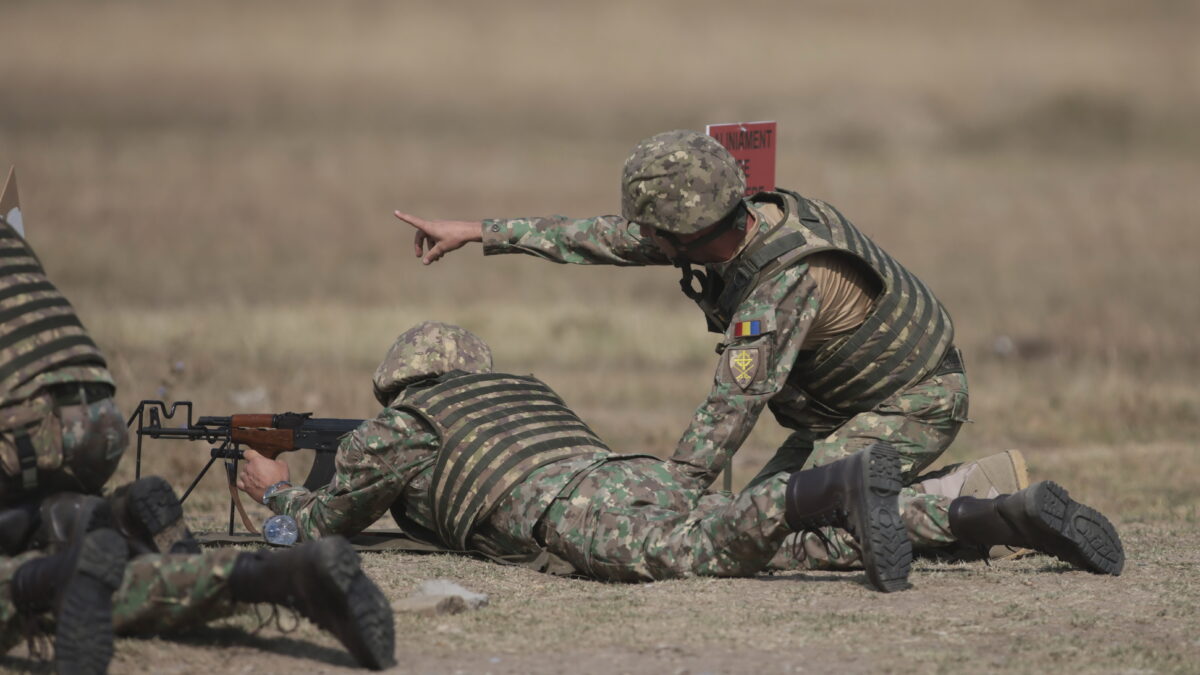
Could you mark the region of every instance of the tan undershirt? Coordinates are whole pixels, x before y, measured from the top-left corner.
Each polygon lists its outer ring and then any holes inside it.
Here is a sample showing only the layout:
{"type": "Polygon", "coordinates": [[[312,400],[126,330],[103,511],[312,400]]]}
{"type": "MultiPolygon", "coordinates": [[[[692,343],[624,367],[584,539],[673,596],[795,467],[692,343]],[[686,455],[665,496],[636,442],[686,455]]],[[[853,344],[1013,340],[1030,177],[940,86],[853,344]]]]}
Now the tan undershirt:
{"type": "MultiPolygon", "coordinates": [[[[816,283],[820,300],[820,308],[814,321],[802,342],[801,350],[813,350],[831,338],[850,331],[861,325],[869,314],[875,298],[881,290],[880,282],[864,263],[845,253],[834,251],[814,253],[804,258],[809,266],[809,273],[816,283]]],[[[759,227],[772,227],[782,220],[784,214],[776,205],[769,203],[755,203],[757,214],[764,220],[759,227]]]]}

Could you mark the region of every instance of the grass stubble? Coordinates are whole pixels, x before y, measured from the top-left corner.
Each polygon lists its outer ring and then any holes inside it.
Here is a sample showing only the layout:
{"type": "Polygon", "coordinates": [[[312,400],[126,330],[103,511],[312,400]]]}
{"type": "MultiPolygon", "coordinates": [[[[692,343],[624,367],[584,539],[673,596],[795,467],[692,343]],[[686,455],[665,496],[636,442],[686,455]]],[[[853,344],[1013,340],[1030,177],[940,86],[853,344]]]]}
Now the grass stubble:
{"type": "MultiPolygon", "coordinates": [[[[1198,554],[1200,355],[1196,348],[1200,161],[1198,49],[1185,27],[1196,24],[1195,2],[1132,7],[1113,2],[963,8],[939,2],[909,3],[901,15],[857,2],[801,8],[769,1],[738,10],[721,3],[487,4],[424,7],[290,3],[151,5],[140,3],[19,3],[3,6],[5,104],[0,108],[0,161],[18,164],[27,226],[41,257],[110,358],[125,411],[142,398],[191,398],[203,414],[295,410],[345,418],[374,414],[369,376],[396,333],[424,318],[461,323],[493,344],[499,368],[539,374],[620,451],[667,454],[707,389],[715,359],[700,315],[677,293],[672,270],[553,268],[532,260],[459,253],[426,270],[410,257],[411,234],[389,217],[393,207],[446,218],[615,211],[617,168],[633,141],[657,130],[739,119],[777,119],[781,129],[780,183],[830,201],[928,281],[952,310],[971,374],[973,423],[964,429],[946,462],[1019,446],[1037,478],[1054,478],[1117,521],[1130,559],[1120,579],[1092,577],[1041,557],[990,566],[919,562],[909,592],[884,597],[864,589],[859,573],[817,573],[620,585],[561,579],[450,556],[366,555],[363,562],[392,599],[406,596],[424,579],[446,577],[492,597],[486,610],[448,617],[396,617],[401,672],[614,672],[987,671],[1195,672],[1200,661],[1198,554]]],[[[239,616],[187,638],[121,639],[115,672],[338,670],[352,665],[333,641],[306,624],[286,634],[239,616]]],[[[202,445],[149,443],[144,467],[182,486],[205,462],[202,445]]],[[[733,462],[735,485],[745,484],[785,435],[765,419],[733,462]]],[[[194,526],[220,528],[227,507],[219,478],[209,477],[188,504],[194,526]]],[[[0,667],[26,665],[18,648],[0,667]]],[[[132,452],[118,478],[132,477],[132,452]]]]}

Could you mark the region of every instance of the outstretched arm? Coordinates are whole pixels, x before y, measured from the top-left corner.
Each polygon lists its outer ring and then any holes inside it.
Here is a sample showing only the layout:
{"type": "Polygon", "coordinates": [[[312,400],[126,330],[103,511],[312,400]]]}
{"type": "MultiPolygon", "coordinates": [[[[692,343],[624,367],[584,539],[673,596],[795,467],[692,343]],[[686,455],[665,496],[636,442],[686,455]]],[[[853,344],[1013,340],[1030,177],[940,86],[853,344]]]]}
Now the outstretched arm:
{"type": "Polygon", "coordinates": [[[670,264],[669,260],[652,240],[641,235],[639,226],[619,216],[611,215],[580,219],[557,215],[546,217],[503,219],[491,219],[483,221],[484,254],[522,253],[537,256],[554,262],[576,264],[607,264],[623,266],[670,264]]]}
{"type": "Polygon", "coordinates": [[[415,228],[414,253],[427,265],[470,242],[483,242],[485,255],[508,253],[524,253],[560,263],[589,264],[642,265],[669,264],[670,262],[652,241],[641,236],[638,226],[618,216],[604,216],[576,219],[559,216],[474,221],[426,219],[396,210],[395,217],[415,228]]]}

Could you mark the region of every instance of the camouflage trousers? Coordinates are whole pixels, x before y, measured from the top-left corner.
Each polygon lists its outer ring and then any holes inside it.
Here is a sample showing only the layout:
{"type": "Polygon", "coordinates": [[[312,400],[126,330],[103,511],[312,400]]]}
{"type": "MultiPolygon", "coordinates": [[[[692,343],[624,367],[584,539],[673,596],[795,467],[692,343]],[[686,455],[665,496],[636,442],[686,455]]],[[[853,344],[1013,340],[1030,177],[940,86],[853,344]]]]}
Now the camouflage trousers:
{"type": "MultiPolygon", "coordinates": [[[[238,607],[233,601],[228,582],[239,550],[233,549],[219,549],[195,554],[147,554],[133,559],[127,565],[122,583],[113,595],[113,612],[114,628],[118,634],[156,634],[188,629],[235,613],[238,607]]],[[[21,620],[12,602],[10,584],[15,571],[24,563],[46,555],[36,550],[10,558],[0,559],[0,649],[7,651],[21,639],[21,620]]]]}
{"type": "MultiPolygon", "coordinates": [[[[708,494],[684,488],[661,460],[647,457],[613,457],[579,475],[550,504],[533,532],[537,542],[580,572],[597,579],[615,581],[645,581],[692,576],[747,576],[763,570],[790,531],[784,523],[785,476],[774,477],[738,495],[708,494]]],[[[529,527],[530,520],[517,508],[499,509],[489,522],[492,528],[502,531],[529,527]],[[507,524],[510,513],[525,522],[507,524]]],[[[554,483],[562,477],[546,477],[554,483]]]]}
{"type": "MultiPolygon", "coordinates": [[[[830,463],[855,453],[876,441],[887,441],[898,451],[901,457],[904,487],[899,498],[901,515],[914,546],[919,549],[945,546],[956,541],[949,528],[949,496],[924,493],[911,487],[926,478],[922,474],[949,446],[968,417],[968,392],[966,376],[960,372],[932,376],[892,396],[872,410],[847,419],[827,414],[810,407],[799,412],[787,411],[788,427],[797,428],[753,481],[752,486],[776,476],[830,463]]],[[[808,533],[791,537],[770,565],[774,568],[844,569],[858,564],[859,556],[856,545],[848,533],[830,528],[821,532],[831,544],[827,547],[816,534],[808,533]]]]}

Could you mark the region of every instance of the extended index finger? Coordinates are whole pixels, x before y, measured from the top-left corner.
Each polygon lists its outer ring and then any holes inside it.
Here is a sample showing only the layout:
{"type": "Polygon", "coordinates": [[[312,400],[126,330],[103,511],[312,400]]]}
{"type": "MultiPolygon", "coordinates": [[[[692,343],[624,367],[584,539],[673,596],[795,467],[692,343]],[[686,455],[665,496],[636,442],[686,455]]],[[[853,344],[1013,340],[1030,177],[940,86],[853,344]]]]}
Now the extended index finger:
{"type": "Polygon", "coordinates": [[[400,220],[407,223],[420,230],[422,230],[427,226],[427,221],[419,217],[396,210],[393,215],[400,220]]]}

